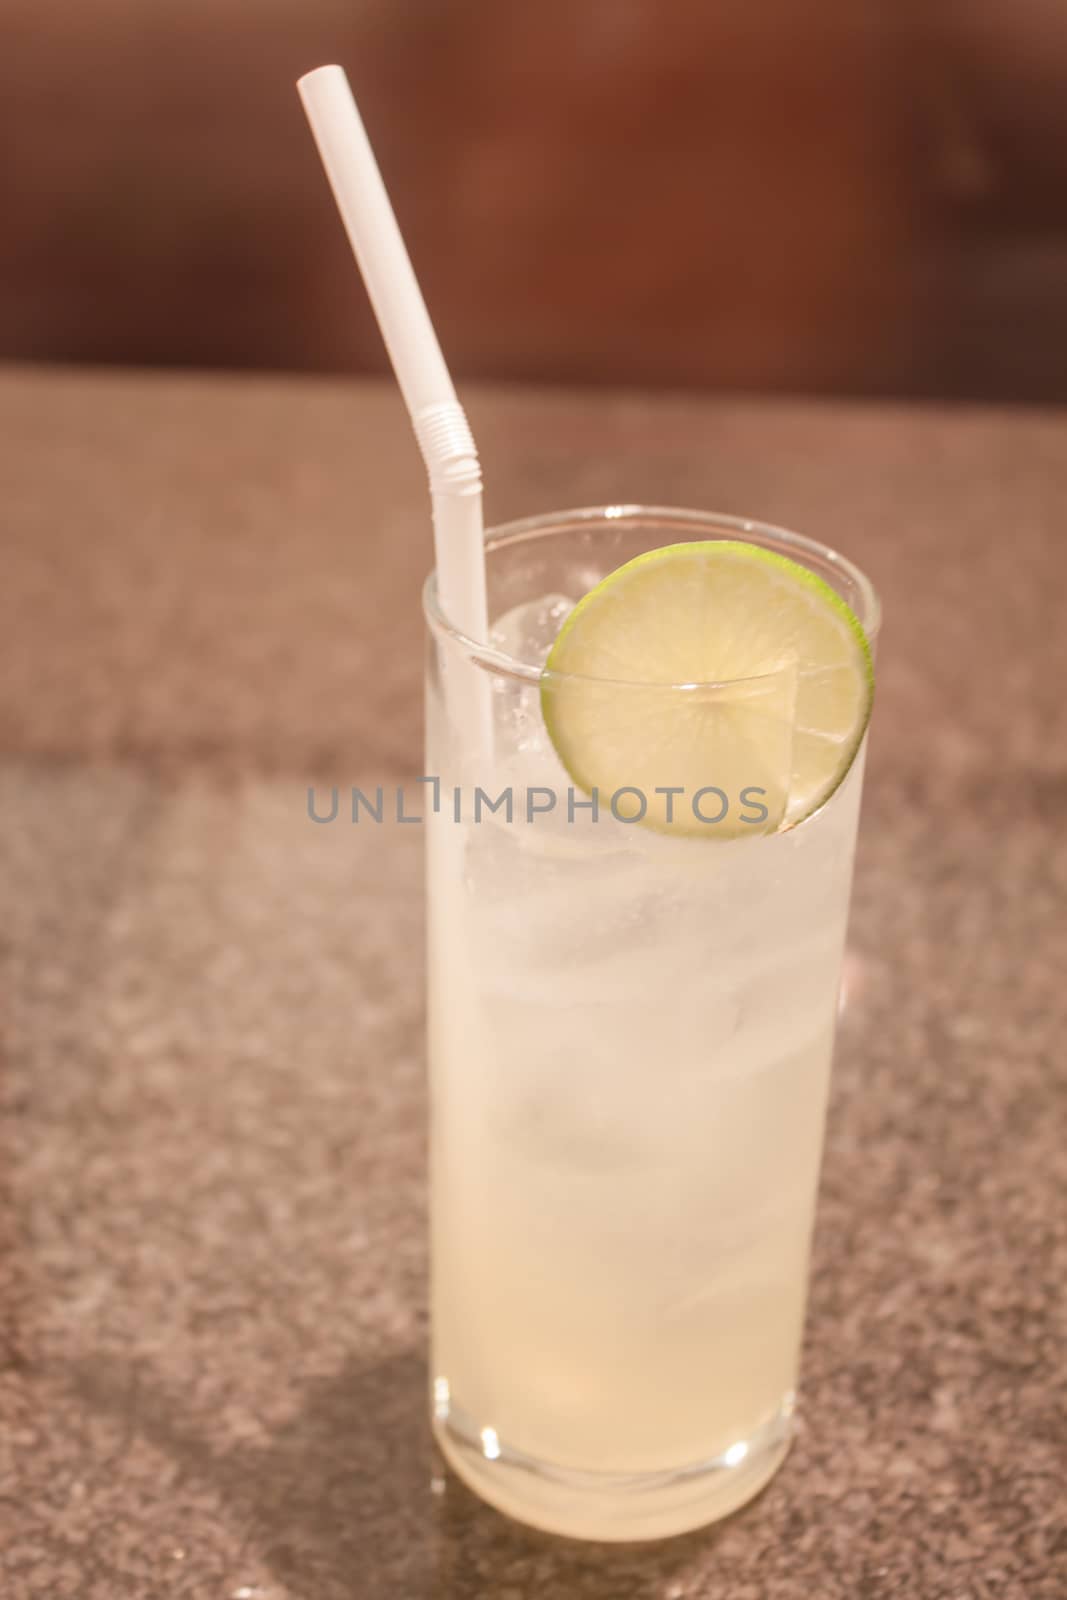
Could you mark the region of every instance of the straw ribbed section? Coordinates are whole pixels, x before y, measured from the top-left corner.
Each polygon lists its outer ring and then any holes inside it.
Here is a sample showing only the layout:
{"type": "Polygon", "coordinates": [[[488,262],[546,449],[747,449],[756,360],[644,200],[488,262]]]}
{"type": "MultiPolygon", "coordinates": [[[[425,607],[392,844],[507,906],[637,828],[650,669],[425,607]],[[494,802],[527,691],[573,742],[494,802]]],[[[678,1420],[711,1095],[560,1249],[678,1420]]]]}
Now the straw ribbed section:
{"type": "Polygon", "coordinates": [[[436,493],[467,495],[481,492],[481,470],[473,437],[464,412],[458,401],[448,401],[424,407],[413,419],[417,440],[428,471],[431,489],[436,493]]]}

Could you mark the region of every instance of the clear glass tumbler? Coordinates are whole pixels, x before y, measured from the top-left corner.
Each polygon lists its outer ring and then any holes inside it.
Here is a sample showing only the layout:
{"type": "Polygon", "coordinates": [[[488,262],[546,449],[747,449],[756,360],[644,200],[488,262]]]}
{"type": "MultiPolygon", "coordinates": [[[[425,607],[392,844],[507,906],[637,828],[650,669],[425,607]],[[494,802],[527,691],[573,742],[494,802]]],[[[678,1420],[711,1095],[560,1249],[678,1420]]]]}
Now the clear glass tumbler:
{"type": "MultiPolygon", "coordinates": [[[[497,528],[486,540],[493,645],[481,647],[458,634],[439,610],[432,574],[423,596],[429,632],[426,761],[437,808],[427,807],[432,1276],[432,1404],[436,1436],[451,1466],[484,1499],[521,1520],[569,1536],[621,1541],[670,1535],[720,1518],[756,1494],[785,1457],[791,1435],[813,1221],[863,767],[862,747],[842,785],[814,815],[781,833],[729,838],[682,837],[637,825],[602,799],[596,820],[557,759],[541,718],[539,689],[545,652],[569,604],[622,563],[648,549],[689,540],[744,539],[786,554],[820,575],[848,601],[873,643],[879,604],[865,575],[830,549],[786,531],[706,513],[624,506],[558,513],[497,528]]],[[[627,692],[670,698],[693,687],[617,685],[610,691],[622,716],[627,692]]]]}

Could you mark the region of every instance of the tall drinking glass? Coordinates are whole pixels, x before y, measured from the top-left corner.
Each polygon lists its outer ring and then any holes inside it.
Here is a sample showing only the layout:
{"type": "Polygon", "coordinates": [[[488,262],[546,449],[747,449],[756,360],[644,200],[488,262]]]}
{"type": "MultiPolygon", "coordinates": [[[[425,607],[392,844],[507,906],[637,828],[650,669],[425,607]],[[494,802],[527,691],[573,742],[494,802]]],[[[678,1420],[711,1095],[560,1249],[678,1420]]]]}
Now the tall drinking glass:
{"type": "MultiPolygon", "coordinates": [[[[753,1496],[783,1461],[791,1437],[812,1230],[862,776],[863,747],[837,791],[807,820],[776,834],[683,837],[642,825],[601,795],[597,817],[558,760],[540,715],[541,666],[567,608],[610,572],[643,551],[689,540],[742,539],[784,554],[818,574],[847,600],[873,644],[879,608],[869,580],[842,556],[802,536],[722,516],[638,507],[608,507],[539,517],[492,531],[486,549],[493,643],[479,647],[453,630],[428,579],[427,770],[438,805],[427,809],[432,1228],[432,1404],[436,1436],[450,1464],[486,1500],[523,1521],[576,1537],[628,1540],[673,1534],[721,1517],[753,1496]]],[[[662,696],[665,716],[686,685],[605,687],[620,717],[630,693],[662,696]]]]}

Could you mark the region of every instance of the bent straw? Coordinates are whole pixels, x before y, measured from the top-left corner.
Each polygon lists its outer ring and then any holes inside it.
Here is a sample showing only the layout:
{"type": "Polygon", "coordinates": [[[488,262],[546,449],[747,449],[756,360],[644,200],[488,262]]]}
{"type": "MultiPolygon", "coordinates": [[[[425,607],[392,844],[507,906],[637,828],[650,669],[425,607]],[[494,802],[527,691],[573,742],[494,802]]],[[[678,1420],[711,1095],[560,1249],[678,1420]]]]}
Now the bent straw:
{"type": "Polygon", "coordinates": [[[329,64],[300,77],[297,87],[339,210],[361,272],[427,467],[431,487],[438,594],[442,612],[454,628],[479,643],[488,638],[481,472],[474,440],[447,368],[346,76],[341,67],[329,64]]]}

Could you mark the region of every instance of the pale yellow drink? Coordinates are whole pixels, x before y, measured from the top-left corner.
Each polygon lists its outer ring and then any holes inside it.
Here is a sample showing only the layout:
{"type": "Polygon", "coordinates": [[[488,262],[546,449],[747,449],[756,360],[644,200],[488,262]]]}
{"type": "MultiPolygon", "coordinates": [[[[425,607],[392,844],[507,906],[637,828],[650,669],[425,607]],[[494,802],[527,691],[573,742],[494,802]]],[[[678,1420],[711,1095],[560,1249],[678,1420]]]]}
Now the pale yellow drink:
{"type": "MultiPolygon", "coordinates": [[[[437,644],[429,684],[427,769],[444,783],[440,812],[428,819],[434,1402],[436,1433],[451,1463],[486,1498],[524,1520],[579,1537],[630,1539],[670,1534],[720,1516],[751,1496],[778,1466],[788,1446],[804,1314],[809,1255],[863,765],[862,752],[830,801],[800,825],[772,835],[710,840],[674,837],[581,810],[567,817],[568,779],[545,732],[533,684],[501,673],[492,690],[494,729],[490,764],[459,755],[448,706],[451,645],[437,644]],[[474,781],[494,797],[511,786],[514,817],[474,810],[474,781]],[[554,809],[524,820],[532,787],[558,795],[554,809]]],[[[534,654],[564,610],[530,600],[507,618],[501,642],[534,654]]]]}

